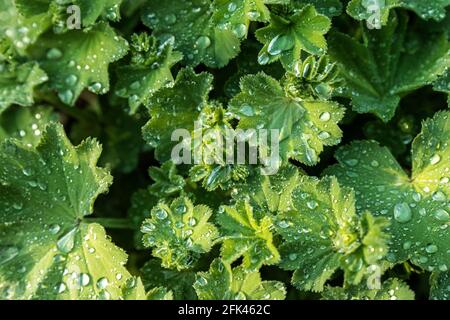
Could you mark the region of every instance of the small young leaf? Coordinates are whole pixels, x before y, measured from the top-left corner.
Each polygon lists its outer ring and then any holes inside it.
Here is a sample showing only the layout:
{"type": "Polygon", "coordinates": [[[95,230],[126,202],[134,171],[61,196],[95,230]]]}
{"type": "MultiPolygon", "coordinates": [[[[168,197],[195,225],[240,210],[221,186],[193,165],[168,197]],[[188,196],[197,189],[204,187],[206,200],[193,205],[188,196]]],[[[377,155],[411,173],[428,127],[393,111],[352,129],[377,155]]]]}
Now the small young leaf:
{"type": "Polygon", "coordinates": [[[153,247],[153,255],[162,259],[162,266],[166,268],[174,268],[178,270],[182,270],[192,267],[201,254],[210,251],[214,241],[218,235],[216,227],[208,221],[212,214],[211,210],[207,206],[199,205],[194,207],[191,201],[187,198],[178,198],[172,202],[170,206],[161,203],[154,207],[151,212],[151,218],[146,219],[143,224],[141,230],[144,234],[143,241],[145,247],[153,247]]]}
{"type": "Polygon", "coordinates": [[[283,284],[277,281],[262,281],[258,271],[247,273],[241,266],[234,269],[228,264],[219,259],[217,259],[212,262],[209,272],[199,272],[194,283],[194,287],[200,300],[281,300],[285,298],[286,290],[283,284]]]}
{"type": "Polygon", "coordinates": [[[237,260],[239,257],[243,256],[243,260],[242,267],[248,271],[256,271],[263,265],[270,265],[278,263],[280,259],[278,251],[273,242],[273,235],[272,233],[273,225],[271,216],[266,216],[261,219],[256,219],[253,212],[253,208],[246,202],[240,201],[234,207],[226,206],[222,208],[222,212],[217,219],[222,228],[224,235],[221,250],[221,256],[223,261],[230,264],[237,260]]]}
{"type": "Polygon", "coordinates": [[[317,13],[313,5],[309,5],[288,17],[282,17],[272,14],[270,25],[256,31],[256,37],[264,46],[259,55],[258,60],[260,64],[266,64],[280,59],[284,67],[288,70],[292,70],[296,62],[300,61],[302,51],[317,55],[321,55],[325,53],[327,49],[326,41],[324,36],[329,30],[331,26],[331,20],[325,16],[317,13]]]}

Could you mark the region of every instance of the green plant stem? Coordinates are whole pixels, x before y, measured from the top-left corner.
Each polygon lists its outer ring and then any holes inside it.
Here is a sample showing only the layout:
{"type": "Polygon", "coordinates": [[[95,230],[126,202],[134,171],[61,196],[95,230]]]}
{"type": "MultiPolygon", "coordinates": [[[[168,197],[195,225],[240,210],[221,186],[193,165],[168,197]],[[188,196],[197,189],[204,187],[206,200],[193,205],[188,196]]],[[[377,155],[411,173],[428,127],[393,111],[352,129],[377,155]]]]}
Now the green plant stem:
{"type": "Polygon", "coordinates": [[[129,220],[130,219],[120,218],[84,218],[83,221],[87,223],[97,223],[102,225],[103,227],[111,229],[134,229],[134,228],[129,220]]]}

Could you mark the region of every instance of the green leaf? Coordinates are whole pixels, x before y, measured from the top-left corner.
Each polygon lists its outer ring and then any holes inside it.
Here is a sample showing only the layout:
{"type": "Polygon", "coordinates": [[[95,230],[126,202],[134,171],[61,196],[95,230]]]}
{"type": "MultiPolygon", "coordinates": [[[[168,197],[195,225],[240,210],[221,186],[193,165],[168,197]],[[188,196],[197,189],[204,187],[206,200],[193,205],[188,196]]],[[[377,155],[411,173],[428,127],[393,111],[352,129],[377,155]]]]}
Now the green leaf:
{"type": "Polygon", "coordinates": [[[151,290],[147,293],[147,300],[173,300],[173,293],[170,291],[163,287],[159,287],[151,290]]]}
{"type": "Polygon", "coordinates": [[[290,158],[297,160],[307,165],[315,165],[319,160],[319,154],[323,151],[324,145],[331,146],[339,143],[342,135],[341,131],[337,124],[342,119],[344,111],[337,103],[329,101],[304,100],[291,95],[287,89],[282,87],[275,79],[261,72],[256,75],[249,75],[242,78],[241,83],[241,92],[230,101],[230,111],[236,114],[240,119],[238,128],[243,130],[261,128],[270,130],[267,136],[271,136],[270,129],[278,130],[279,136],[276,140],[269,139],[269,144],[279,141],[280,156],[285,161],[290,158]]]}
{"type": "Polygon", "coordinates": [[[151,218],[146,219],[143,224],[141,230],[144,234],[143,240],[145,247],[154,247],[153,254],[154,256],[162,259],[162,266],[166,268],[175,268],[179,270],[190,268],[197,260],[202,253],[209,252],[218,234],[216,227],[208,221],[212,214],[211,210],[207,206],[199,205],[194,207],[191,201],[187,198],[180,197],[172,202],[170,206],[163,203],[160,203],[151,210],[151,218]]]}
{"type": "MultiPolygon", "coordinates": [[[[101,17],[107,19],[111,21],[118,21],[120,18],[120,14],[119,7],[123,0],[98,0],[94,1],[86,0],[71,0],[65,2],[68,4],[78,5],[80,8],[82,26],[86,27],[94,25],[97,20],[101,17]]],[[[62,2],[57,0],[56,2],[62,2]]]]}
{"type": "Polygon", "coordinates": [[[343,10],[343,6],[340,0],[297,0],[292,4],[297,5],[301,4],[304,5],[311,4],[314,6],[318,13],[325,15],[329,17],[332,17],[341,15],[343,10]]]}
{"type": "Polygon", "coordinates": [[[197,296],[194,290],[193,285],[195,278],[195,273],[191,271],[175,271],[161,267],[160,263],[161,262],[155,259],[151,259],[141,268],[143,282],[146,288],[161,287],[163,286],[172,291],[176,300],[196,300],[197,296]]]}
{"type": "Polygon", "coordinates": [[[156,196],[162,197],[166,197],[174,195],[181,193],[185,185],[185,181],[183,177],[178,174],[176,167],[172,161],[167,161],[160,166],[162,167],[153,167],[149,168],[149,175],[153,180],[154,182],[148,189],[150,193],[156,196]]]}
{"type": "Polygon", "coordinates": [[[217,259],[212,262],[209,272],[198,272],[194,287],[200,300],[283,300],[286,294],[286,290],[283,284],[277,281],[262,281],[259,272],[246,272],[241,266],[234,269],[228,264],[219,259],[217,259]]]}
{"type": "Polygon", "coordinates": [[[187,68],[180,71],[172,88],[162,88],[149,99],[146,105],[150,110],[151,120],[143,127],[143,132],[144,138],[152,147],[156,148],[155,153],[156,158],[161,161],[166,161],[170,159],[172,148],[179,142],[171,141],[172,132],[177,129],[185,129],[192,133],[194,126],[194,122],[198,117],[202,108],[206,103],[208,94],[211,89],[212,81],[212,76],[207,73],[196,74],[192,69],[187,68]]]}
{"type": "Polygon", "coordinates": [[[353,187],[357,193],[357,204],[363,210],[369,210],[376,216],[386,216],[391,222],[390,232],[392,236],[387,257],[390,262],[397,263],[410,259],[416,264],[430,271],[437,270],[446,271],[450,265],[450,254],[449,250],[450,236],[446,229],[450,223],[448,201],[450,195],[449,172],[450,149],[448,143],[450,136],[450,121],[449,112],[439,112],[431,119],[426,120],[423,124],[422,132],[414,139],[412,150],[412,172],[410,176],[403,170],[387,148],[379,146],[375,141],[354,141],[351,145],[340,148],[335,156],[340,163],[329,168],[325,173],[336,175],[342,184],[353,187]]]}
{"type": "Polygon", "coordinates": [[[23,106],[31,106],[34,102],[33,96],[34,88],[48,80],[46,73],[41,69],[37,63],[33,62],[29,62],[20,64],[2,62],[0,59],[0,114],[12,104],[17,104],[23,106]]]}
{"type": "MultiPolygon", "coordinates": [[[[99,107],[98,112],[87,112],[83,113],[83,117],[79,118],[71,127],[70,137],[76,142],[81,141],[89,136],[96,137],[103,143],[104,150],[100,159],[100,164],[108,167],[122,173],[130,173],[137,167],[140,153],[144,150],[145,142],[142,137],[141,127],[146,121],[137,115],[129,115],[121,105],[112,105],[108,103],[102,103],[99,107]]],[[[87,100],[92,101],[96,101],[94,96],[86,94],[87,100]]]]}
{"type": "Polygon", "coordinates": [[[179,52],[173,51],[172,45],[168,40],[164,43],[158,43],[154,37],[150,37],[145,33],[133,35],[131,47],[132,53],[131,64],[118,67],[118,82],[116,86],[116,94],[121,97],[128,98],[130,113],[134,114],[142,103],[148,99],[151,95],[174,80],[171,71],[172,66],[181,60],[182,56],[179,52]]]}
{"type": "Polygon", "coordinates": [[[280,259],[278,251],[273,242],[273,236],[272,231],[273,227],[272,218],[268,215],[260,219],[256,219],[252,208],[248,202],[241,201],[234,206],[225,206],[220,209],[221,213],[217,218],[224,235],[222,239],[221,256],[224,262],[230,264],[242,256],[243,260],[242,267],[249,272],[256,271],[263,265],[272,265],[278,263],[280,259]]]}
{"type": "Polygon", "coordinates": [[[23,7],[29,5],[30,1],[20,0],[0,0],[0,12],[3,12],[0,16],[0,39],[7,39],[11,44],[19,53],[24,54],[27,47],[36,41],[40,34],[41,34],[51,26],[51,21],[54,11],[50,8],[40,9],[29,15],[24,15],[22,11],[23,7]]]}
{"type": "Polygon", "coordinates": [[[364,0],[351,0],[347,8],[347,13],[354,18],[358,20],[370,20],[374,13],[374,9],[371,9],[371,6],[379,7],[381,22],[383,25],[387,25],[390,10],[396,8],[405,8],[413,11],[422,18],[427,20],[432,19],[438,21],[443,19],[446,13],[445,8],[446,6],[450,5],[450,0],[435,0],[431,1],[413,0],[376,0],[372,1],[364,0]]]}
{"type": "Polygon", "coordinates": [[[322,294],[323,300],[414,300],[414,292],[403,282],[395,278],[391,278],[383,282],[380,289],[370,289],[363,285],[353,286],[349,288],[333,287],[326,287],[322,294]]]}
{"type": "Polygon", "coordinates": [[[327,49],[327,44],[324,36],[329,30],[331,26],[331,22],[329,18],[318,13],[313,5],[308,5],[299,11],[294,13],[288,17],[282,17],[272,14],[271,21],[269,25],[256,31],[256,36],[259,42],[264,44],[258,58],[259,63],[263,65],[280,59],[283,65],[287,70],[291,70],[300,59],[302,51],[317,55],[321,55],[325,53],[327,49]]]}
{"type": "Polygon", "coordinates": [[[2,142],[8,138],[14,138],[21,141],[28,146],[34,146],[38,145],[45,127],[50,122],[58,121],[58,116],[48,107],[41,106],[25,108],[16,106],[10,108],[0,115],[0,142],[2,142]]]}
{"type": "Polygon", "coordinates": [[[345,34],[334,33],[329,37],[330,56],[337,61],[340,67],[340,73],[347,83],[341,89],[341,95],[352,99],[353,110],[360,113],[373,113],[386,122],[392,118],[400,101],[403,96],[436,80],[450,65],[450,57],[448,53],[450,46],[444,34],[421,35],[407,31],[408,17],[403,14],[398,15],[392,14],[387,26],[380,30],[369,30],[364,28],[363,38],[365,42],[361,43],[345,34]]]}
{"type": "Polygon", "coordinates": [[[94,93],[105,94],[109,89],[109,81],[108,68],[109,64],[122,58],[127,52],[127,44],[125,40],[116,35],[113,29],[104,23],[100,23],[85,31],[70,31],[62,35],[50,33],[44,34],[41,38],[30,50],[30,55],[39,60],[41,66],[47,73],[50,79],[49,84],[51,88],[56,90],[62,102],[69,105],[73,105],[76,101],[83,89],[87,88],[94,93]]]}
{"type": "Polygon", "coordinates": [[[0,145],[0,157],[2,165],[0,169],[0,258],[0,291],[4,293],[3,299],[117,299],[121,297],[121,287],[131,276],[124,267],[127,259],[126,254],[109,240],[102,226],[90,222],[84,217],[92,213],[94,201],[98,195],[107,191],[112,179],[106,170],[96,167],[96,162],[102,150],[95,140],[89,139],[77,147],[73,147],[66,137],[61,125],[52,124],[47,127],[37,148],[30,148],[17,141],[10,140],[0,145]]]}
{"type": "Polygon", "coordinates": [[[169,39],[174,42],[174,49],[182,52],[186,63],[193,66],[203,63],[209,67],[223,67],[233,58],[237,55],[240,49],[240,41],[234,30],[219,26],[214,22],[213,15],[215,11],[213,2],[209,0],[176,0],[168,2],[158,2],[152,1],[147,4],[142,17],[144,24],[153,30],[153,34],[163,42],[169,39]]]}
{"type": "Polygon", "coordinates": [[[431,284],[430,295],[430,299],[433,300],[449,300],[450,294],[449,296],[450,288],[450,272],[446,271],[448,272],[438,272],[432,273],[430,280],[431,284]]]}
{"type": "Polygon", "coordinates": [[[295,166],[290,164],[281,167],[277,173],[273,175],[262,175],[259,170],[253,171],[245,183],[237,184],[235,190],[232,194],[233,198],[239,201],[247,200],[253,208],[257,208],[255,212],[257,218],[264,217],[265,213],[270,213],[274,215],[280,212],[290,211],[292,204],[292,191],[300,182],[300,176],[304,174],[295,166]]]}
{"type": "MultiPolygon", "coordinates": [[[[234,160],[236,149],[235,145],[237,141],[236,134],[230,122],[235,119],[218,103],[213,102],[203,107],[197,119],[197,125],[191,134],[193,141],[191,148],[195,153],[194,160],[197,160],[190,170],[189,175],[192,181],[197,182],[201,181],[204,188],[208,191],[212,191],[218,188],[225,190],[229,189],[235,182],[245,180],[248,174],[248,170],[247,165],[228,161],[228,154],[233,155],[234,160]],[[228,139],[231,139],[233,144],[230,147],[228,139]]],[[[249,163],[246,159],[245,163],[249,163]]]]}
{"type": "Polygon", "coordinates": [[[292,194],[292,210],[278,214],[276,218],[277,231],[285,240],[281,246],[280,251],[282,256],[281,267],[287,270],[295,270],[292,280],[293,284],[301,290],[322,291],[324,284],[334,273],[339,267],[344,270],[346,283],[357,284],[370,272],[369,266],[378,265],[379,261],[387,252],[387,235],[383,232],[388,222],[383,218],[374,218],[370,213],[365,212],[361,215],[356,214],[354,194],[352,189],[339,186],[337,180],[333,177],[320,180],[303,175],[292,194]]]}
{"type": "Polygon", "coordinates": [[[16,0],[16,2],[20,12],[28,19],[32,19],[47,12],[50,22],[53,22],[55,31],[67,31],[67,22],[72,21],[73,11],[70,14],[67,9],[70,6],[74,5],[79,7],[80,11],[80,22],[83,27],[89,27],[93,25],[101,18],[112,21],[118,21],[120,18],[119,6],[123,0],[99,0],[95,1],[85,0],[40,0],[36,1],[22,0],[16,0]]]}

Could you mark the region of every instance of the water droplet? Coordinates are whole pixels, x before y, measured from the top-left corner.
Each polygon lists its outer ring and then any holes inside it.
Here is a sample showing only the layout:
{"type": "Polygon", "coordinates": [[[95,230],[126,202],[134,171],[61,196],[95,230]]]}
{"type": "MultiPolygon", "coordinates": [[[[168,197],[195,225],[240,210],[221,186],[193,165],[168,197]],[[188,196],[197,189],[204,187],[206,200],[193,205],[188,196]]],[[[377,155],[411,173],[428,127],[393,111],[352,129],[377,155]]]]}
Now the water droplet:
{"type": "Polygon", "coordinates": [[[233,2],[230,2],[228,6],[228,11],[232,13],[233,12],[237,9],[237,5],[233,2]]]}
{"type": "Polygon", "coordinates": [[[197,222],[195,218],[191,217],[188,222],[188,225],[191,227],[195,226],[197,222]]]}
{"type": "Polygon", "coordinates": [[[313,210],[313,209],[317,208],[318,204],[316,201],[309,201],[308,200],[307,205],[308,208],[313,210]]]}
{"type": "Polygon", "coordinates": [[[176,24],[177,18],[175,14],[168,14],[165,18],[166,23],[170,25],[174,24],[175,22],[176,24]]]}
{"type": "Polygon", "coordinates": [[[77,76],[72,74],[72,75],[67,76],[65,80],[66,84],[70,86],[72,86],[76,84],[78,80],[77,76]]]}
{"type": "Polygon", "coordinates": [[[450,217],[448,212],[446,210],[442,209],[438,209],[434,211],[434,217],[438,220],[443,222],[447,222],[448,221],[450,217]]]}
{"type": "Polygon", "coordinates": [[[324,131],[320,132],[318,136],[320,138],[318,139],[324,140],[330,138],[330,133],[326,132],[327,131],[324,131]]]}
{"type": "Polygon", "coordinates": [[[205,49],[209,47],[211,45],[211,41],[209,37],[207,36],[201,36],[197,39],[196,44],[196,46],[201,49],[205,49]]]}
{"type": "Polygon", "coordinates": [[[64,283],[59,283],[61,284],[57,285],[56,289],[58,294],[64,293],[67,287],[66,286],[64,283]]]}
{"type": "Polygon", "coordinates": [[[436,245],[432,244],[429,245],[425,248],[426,252],[431,254],[432,253],[436,253],[438,251],[438,247],[436,245]]]}
{"type": "Polygon", "coordinates": [[[414,192],[412,196],[412,197],[414,201],[419,202],[421,199],[421,194],[417,192],[414,192]]]}
{"type": "Polygon", "coordinates": [[[158,219],[162,220],[166,219],[168,215],[167,211],[161,208],[157,208],[155,214],[155,215],[158,219]]]}
{"type": "Polygon", "coordinates": [[[19,210],[21,210],[23,207],[23,203],[19,202],[17,202],[12,205],[14,209],[19,210]]]}
{"type": "Polygon", "coordinates": [[[247,26],[244,24],[237,24],[233,29],[233,31],[238,38],[241,38],[245,36],[247,32],[247,26]]]}
{"type": "Polygon", "coordinates": [[[117,273],[116,275],[116,279],[119,280],[121,280],[123,276],[121,273],[117,273]]]}
{"type": "Polygon", "coordinates": [[[406,241],[403,245],[403,249],[406,250],[410,249],[412,245],[413,244],[409,241],[406,241]]]}
{"type": "Polygon", "coordinates": [[[55,60],[61,58],[63,54],[62,54],[61,50],[60,50],[56,48],[51,48],[47,53],[47,59],[51,60],[55,60]]]}
{"type": "Polygon", "coordinates": [[[90,282],[90,276],[88,274],[84,273],[80,273],[79,278],[79,284],[82,286],[87,286],[90,282]]]}
{"type": "Polygon", "coordinates": [[[290,49],[294,46],[294,42],[292,40],[291,36],[287,35],[277,35],[276,37],[272,39],[268,46],[267,50],[272,56],[277,55],[284,51],[286,51],[290,49]]]}
{"type": "Polygon", "coordinates": [[[359,161],[356,159],[347,159],[344,161],[347,165],[351,166],[355,166],[357,165],[359,161]]]}
{"type": "Polygon", "coordinates": [[[100,93],[100,92],[102,88],[102,84],[98,82],[96,82],[92,84],[88,87],[89,91],[90,91],[94,93],[100,93]]]}
{"type": "Polygon", "coordinates": [[[328,112],[323,112],[320,116],[320,120],[325,122],[330,120],[331,118],[331,114],[328,112]]]}
{"type": "Polygon", "coordinates": [[[262,65],[265,65],[269,63],[270,59],[269,55],[264,52],[260,54],[259,53],[258,59],[258,63],[262,65]]]}
{"type": "Polygon", "coordinates": [[[239,109],[240,113],[241,113],[246,116],[254,116],[254,112],[253,108],[249,105],[246,104],[244,105],[239,109]]]}
{"type": "Polygon", "coordinates": [[[1,265],[15,258],[19,253],[19,249],[15,247],[11,246],[6,246],[8,247],[0,247],[0,265],[1,265]]]}
{"type": "Polygon", "coordinates": [[[109,282],[107,278],[105,277],[103,277],[99,279],[98,280],[96,283],[96,286],[100,289],[106,289],[106,288],[109,284],[109,282]]]}
{"type": "Polygon", "coordinates": [[[54,235],[58,233],[60,231],[61,227],[57,224],[54,224],[50,225],[49,229],[50,233],[54,234],[54,235]]]}
{"type": "Polygon", "coordinates": [[[290,255],[289,253],[289,258],[291,261],[295,261],[297,258],[297,254],[293,253],[291,253],[290,255]]]}
{"type": "Polygon", "coordinates": [[[70,90],[66,90],[61,92],[60,93],[59,91],[58,96],[63,103],[67,104],[71,104],[72,100],[74,96],[73,92],[70,90]]]}
{"type": "Polygon", "coordinates": [[[207,285],[208,282],[206,278],[202,277],[198,277],[196,282],[197,282],[198,285],[203,286],[207,285]]]}
{"type": "Polygon", "coordinates": [[[281,220],[278,224],[279,227],[284,229],[289,227],[289,223],[287,221],[283,220],[281,220]]]}
{"type": "Polygon", "coordinates": [[[433,200],[438,201],[446,201],[447,199],[445,195],[442,191],[437,191],[433,193],[432,198],[433,200]]]}
{"type": "Polygon", "coordinates": [[[430,164],[433,165],[434,165],[440,162],[441,158],[440,155],[437,154],[433,155],[430,159],[430,164]]]}
{"type": "Polygon", "coordinates": [[[371,166],[374,167],[378,167],[379,166],[379,162],[375,160],[371,161],[371,166]]]}
{"type": "Polygon", "coordinates": [[[394,211],[394,216],[395,220],[401,223],[405,223],[411,220],[412,216],[412,213],[410,208],[408,204],[403,202],[396,205],[395,204],[394,211]]]}
{"type": "Polygon", "coordinates": [[[57,247],[60,251],[64,253],[68,253],[72,251],[74,247],[75,240],[75,236],[77,231],[77,227],[75,227],[68,232],[57,241],[57,247]]]}
{"type": "Polygon", "coordinates": [[[29,177],[30,176],[35,172],[31,169],[27,168],[23,168],[22,171],[22,172],[24,175],[29,177]]]}

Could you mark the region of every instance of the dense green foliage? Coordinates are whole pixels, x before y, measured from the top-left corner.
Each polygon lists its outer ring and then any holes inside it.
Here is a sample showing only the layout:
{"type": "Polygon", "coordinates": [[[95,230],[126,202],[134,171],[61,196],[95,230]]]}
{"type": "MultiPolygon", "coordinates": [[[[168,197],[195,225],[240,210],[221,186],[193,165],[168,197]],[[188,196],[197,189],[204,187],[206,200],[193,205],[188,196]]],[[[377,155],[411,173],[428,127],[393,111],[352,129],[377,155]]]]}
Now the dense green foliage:
{"type": "Polygon", "coordinates": [[[0,0],[0,299],[436,299],[449,300],[450,291],[450,23],[450,0],[96,0],[0,0]],[[248,150],[259,150],[257,165],[247,158],[242,162],[226,162],[215,138],[206,135],[211,128],[222,134],[255,129],[278,130],[280,169],[266,176],[267,154],[276,149],[250,137],[244,141],[248,150]],[[173,131],[184,128],[196,151],[202,149],[208,155],[191,164],[178,164],[173,158],[173,131]],[[69,24],[78,18],[67,8],[80,8],[79,27],[69,24]]]}

